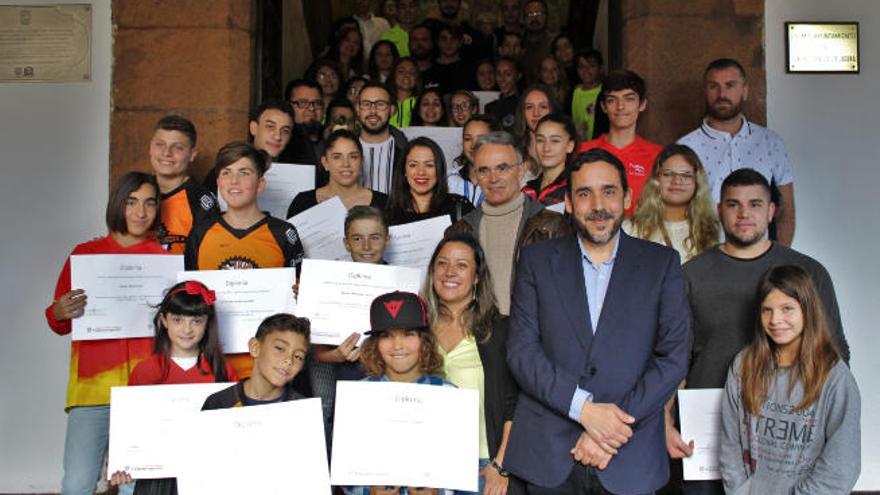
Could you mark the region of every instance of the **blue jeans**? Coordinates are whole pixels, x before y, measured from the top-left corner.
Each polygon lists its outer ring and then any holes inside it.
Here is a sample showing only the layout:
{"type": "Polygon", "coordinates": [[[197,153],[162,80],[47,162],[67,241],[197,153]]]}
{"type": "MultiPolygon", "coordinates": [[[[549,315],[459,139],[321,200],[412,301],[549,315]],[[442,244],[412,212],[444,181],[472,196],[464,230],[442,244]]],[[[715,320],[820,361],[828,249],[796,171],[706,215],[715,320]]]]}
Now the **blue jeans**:
{"type": "MultiPolygon", "coordinates": [[[[68,413],[63,464],[64,474],[62,482],[62,495],[93,495],[102,472],[105,457],[107,453],[109,440],[109,406],[72,407],[68,413]]],[[[133,484],[119,486],[119,495],[131,495],[133,491],[133,484]]]]}

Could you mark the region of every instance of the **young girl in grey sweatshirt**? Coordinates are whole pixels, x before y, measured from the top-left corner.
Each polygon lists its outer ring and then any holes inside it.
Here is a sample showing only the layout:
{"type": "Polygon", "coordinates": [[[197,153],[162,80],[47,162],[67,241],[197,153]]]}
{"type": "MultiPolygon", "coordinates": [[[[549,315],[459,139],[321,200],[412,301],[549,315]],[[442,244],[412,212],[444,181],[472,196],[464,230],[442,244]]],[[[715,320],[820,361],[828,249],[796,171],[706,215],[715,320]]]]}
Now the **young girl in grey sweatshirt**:
{"type": "Polygon", "coordinates": [[[726,493],[738,495],[757,494],[849,494],[860,474],[860,395],[853,375],[839,357],[815,288],[807,273],[796,266],[781,266],[769,269],[759,284],[757,299],[759,303],[755,334],[752,343],[738,354],[730,368],[722,401],[721,471],[726,493]]]}

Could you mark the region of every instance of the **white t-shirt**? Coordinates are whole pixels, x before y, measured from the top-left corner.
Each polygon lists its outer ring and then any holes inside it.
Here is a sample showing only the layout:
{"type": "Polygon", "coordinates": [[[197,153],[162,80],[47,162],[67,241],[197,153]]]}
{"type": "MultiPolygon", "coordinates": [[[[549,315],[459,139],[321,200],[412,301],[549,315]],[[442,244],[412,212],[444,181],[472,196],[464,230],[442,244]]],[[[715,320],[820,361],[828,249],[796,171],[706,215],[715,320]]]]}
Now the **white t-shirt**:
{"type": "Polygon", "coordinates": [[[393,169],[395,148],[393,136],[389,136],[389,138],[381,143],[373,144],[367,143],[361,140],[364,154],[363,167],[361,182],[364,186],[372,190],[388,194],[391,189],[391,184],[393,169]]]}
{"type": "Polygon", "coordinates": [[[719,131],[709,126],[705,120],[699,128],[679,139],[678,143],[691,147],[699,157],[707,173],[714,201],[719,203],[722,182],[732,171],[743,168],[751,168],[762,174],[768,181],[778,186],[794,183],[794,178],[784,143],[776,133],[766,128],[750,122],[743,117],[743,124],[738,133],[732,136],[728,132],[719,131]]]}
{"type": "MultiPolygon", "coordinates": [[[[672,246],[679,254],[681,263],[683,264],[695,255],[694,250],[689,249],[690,243],[686,241],[689,235],[689,224],[686,219],[681,221],[665,221],[664,224],[672,246]]],[[[634,230],[631,219],[626,218],[620,227],[628,234],[637,237],[637,233],[634,230]]],[[[649,239],[645,239],[665,246],[665,241],[660,231],[656,230],[649,239]]]]}

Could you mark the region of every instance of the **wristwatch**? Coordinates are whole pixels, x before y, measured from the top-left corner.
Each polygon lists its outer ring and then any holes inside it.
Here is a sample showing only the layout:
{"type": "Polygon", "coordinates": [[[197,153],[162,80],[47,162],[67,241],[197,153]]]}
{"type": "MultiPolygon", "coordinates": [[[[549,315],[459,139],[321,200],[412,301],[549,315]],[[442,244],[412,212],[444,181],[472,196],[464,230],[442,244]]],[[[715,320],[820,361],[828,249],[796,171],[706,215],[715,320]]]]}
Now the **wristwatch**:
{"type": "Polygon", "coordinates": [[[502,477],[509,477],[510,473],[507,471],[493,459],[490,464],[502,477]]]}

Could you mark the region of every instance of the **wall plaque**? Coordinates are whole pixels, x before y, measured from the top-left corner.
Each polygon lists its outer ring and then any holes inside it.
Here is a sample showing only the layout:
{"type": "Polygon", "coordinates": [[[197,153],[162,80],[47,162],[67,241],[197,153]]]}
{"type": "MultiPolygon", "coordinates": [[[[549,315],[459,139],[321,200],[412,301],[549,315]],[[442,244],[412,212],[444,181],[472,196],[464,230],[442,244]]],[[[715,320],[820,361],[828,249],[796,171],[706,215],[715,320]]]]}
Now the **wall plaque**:
{"type": "Polygon", "coordinates": [[[786,32],[786,49],[787,73],[859,73],[859,63],[858,22],[786,22],[785,26],[786,32]]]}
{"type": "Polygon", "coordinates": [[[91,4],[66,4],[64,5],[0,6],[0,82],[48,81],[87,81],[91,79],[91,4]]]}

